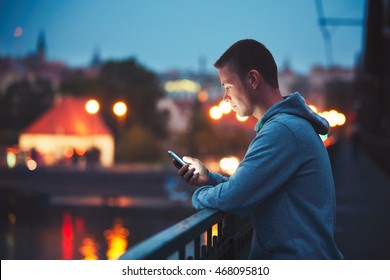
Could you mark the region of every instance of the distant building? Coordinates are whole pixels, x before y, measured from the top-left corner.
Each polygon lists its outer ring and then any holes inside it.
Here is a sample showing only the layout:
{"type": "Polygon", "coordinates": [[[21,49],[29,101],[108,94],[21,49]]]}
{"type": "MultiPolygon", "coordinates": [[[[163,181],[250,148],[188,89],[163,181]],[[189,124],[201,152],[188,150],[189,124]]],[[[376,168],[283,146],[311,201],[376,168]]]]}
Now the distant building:
{"type": "Polygon", "coordinates": [[[19,137],[19,148],[24,151],[29,151],[34,150],[41,154],[45,165],[53,165],[58,164],[70,157],[84,156],[88,159],[88,152],[97,151],[98,155],[97,162],[103,166],[112,166],[114,162],[114,137],[98,113],[94,114],[88,114],[85,108],[86,99],[80,99],[72,97],[60,97],[54,106],[45,113],[28,127],[22,131],[19,137]]]}
{"type": "Polygon", "coordinates": [[[158,108],[161,110],[167,110],[170,114],[168,121],[168,131],[171,133],[181,133],[188,130],[195,106],[197,102],[209,104],[213,104],[222,100],[223,93],[223,89],[220,84],[219,78],[216,73],[211,74],[203,71],[199,73],[194,73],[185,71],[175,70],[163,73],[159,75],[160,83],[167,94],[166,98],[162,99],[158,104],[158,108]]]}
{"type": "Polygon", "coordinates": [[[0,93],[4,93],[9,86],[14,83],[23,79],[33,80],[36,79],[43,79],[51,81],[54,89],[56,90],[59,86],[61,82],[71,71],[63,62],[55,61],[48,61],[46,55],[47,51],[45,35],[42,31],[38,37],[36,49],[33,53],[20,58],[6,57],[0,57],[0,93]]]}
{"type": "MultiPolygon", "coordinates": [[[[206,59],[202,56],[199,60],[199,71],[195,72],[188,71],[174,70],[159,74],[159,79],[162,87],[168,95],[158,103],[159,109],[170,112],[170,117],[168,121],[168,128],[170,132],[175,133],[185,132],[189,127],[195,104],[199,102],[203,103],[205,110],[219,103],[223,98],[224,90],[221,86],[217,71],[211,73],[206,71],[206,59]]],[[[5,92],[11,84],[24,79],[45,79],[51,81],[54,91],[58,90],[61,83],[76,73],[76,75],[82,74],[91,79],[99,77],[102,63],[98,48],[93,51],[89,67],[73,69],[61,62],[47,60],[47,47],[45,34],[41,32],[38,37],[35,51],[22,58],[0,57],[0,94],[5,92]]],[[[279,84],[282,95],[286,95],[295,90],[299,90],[308,102],[321,108],[325,103],[324,88],[328,81],[335,78],[352,82],[354,78],[354,69],[337,67],[327,68],[317,66],[313,67],[309,74],[305,76],[295,73],[287,61],[279,73],[279,84]]]]}
{"type": "Polygon", "coordinates": [[[278,74],[279,82],[279,88],[281,92],[281,94],[285,96],[286,95],[290,94],[292,91],[292,86],[296,84],[300,77],[300,76],[295,73],[290,67],[289,63],[286,63],[282,70],[280,70],[278,74]]]}
{"type": "Polygon", "coordinates": [[[158,110],[163,111],[169,111],[170,115],[167,128],[170,133],[176,134],[184,132],[188,129],[188,125],[191,119],[192,115],[193,102],[189,101],[175,101],[171,98],[166,98],[159,100],[157,106],[158,110]]]}
{"type": "MultiPolygon", "coordinates": [[[[207,73],[200,74],[184,72],[177,70],[164,73],[160,75],[160,81],[167,94],[167,98],[163,100],[159,103],[159,107],[164,109],[170,112],[170,117],[168,121],[168,128],[171,133],[183,132],[187,130],[193,113],[194,105],[199,101],[204,103],[205,113],[208,114],[208,110],[213,106],[218,104],[223,99],[224,89],[221,87],[219,78],[216,73],[211,74],[207,73]]],[[[319,110],[324,110],[326,106],[325,86],[327,82],[336,79],[346,81],[353,81],[355,73],[355,69],[349,68],[335,67],[327,68],[316,66],[312,68],[308,75],[304,75],[294,72],[287,61],[278,74],[280,91],[284,96],[298,90],[305,97],[308,104],[315,105],[319,110]]],[[[253,119],[240,124],[235,117],[226,116],[217,122],[226,127],[239,125],[248,128],[248,130],[252,129],[253,119]]]]}
{"type": "Polygon", "coordinates": [[[307,77],[307,80],[311,91],[322,91],[325,85],[328,81],[336,79],[346,81],[352,82],[355,77],[355,69],[351,68],[344,68],[336,66],[328,68],[323,67],[319,66],[314,66],[307,77]]]}
{"type": "Polygon", "coordinates": [[[35,55],[38,60],[42,62],[46,60],[46,43],[45,34],[42,32],[39,33],[37,44],[36,53],[35,55]]]}

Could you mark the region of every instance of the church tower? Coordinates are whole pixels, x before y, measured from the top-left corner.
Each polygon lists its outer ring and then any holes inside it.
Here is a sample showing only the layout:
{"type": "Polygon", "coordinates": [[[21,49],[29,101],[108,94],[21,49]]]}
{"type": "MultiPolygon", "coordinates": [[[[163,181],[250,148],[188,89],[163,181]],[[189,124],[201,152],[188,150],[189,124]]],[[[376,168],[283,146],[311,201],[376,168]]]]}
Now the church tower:
{"type": "Polygon", "coordinates": [[[98,69],[101,65],[102,63],[100,55],[100,52],[98,48],[94,48],[96,49],[94,50],[90,64],[90,67],[93,68],[98,69]]]}
{"type": "Polygon", "coordinates": [[[37,57],[39,61],[44,61],[46,58],[46,41],[45,36],[43,32],[40,32],[38,36],[38,39],[36,49],[36,57],[37,57]]]}

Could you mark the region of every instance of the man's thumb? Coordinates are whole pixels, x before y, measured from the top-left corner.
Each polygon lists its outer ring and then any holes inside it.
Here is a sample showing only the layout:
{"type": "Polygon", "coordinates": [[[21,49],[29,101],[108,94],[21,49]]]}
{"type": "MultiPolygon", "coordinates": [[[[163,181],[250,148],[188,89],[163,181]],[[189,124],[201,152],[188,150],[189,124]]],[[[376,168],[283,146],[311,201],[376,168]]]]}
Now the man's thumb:
{"type": "Polygon", "coordinates": [[[184,161],[191,164],[195,163],[195,161],[192,157],[188,156],[184,156],[183,159],[184,161]]]}

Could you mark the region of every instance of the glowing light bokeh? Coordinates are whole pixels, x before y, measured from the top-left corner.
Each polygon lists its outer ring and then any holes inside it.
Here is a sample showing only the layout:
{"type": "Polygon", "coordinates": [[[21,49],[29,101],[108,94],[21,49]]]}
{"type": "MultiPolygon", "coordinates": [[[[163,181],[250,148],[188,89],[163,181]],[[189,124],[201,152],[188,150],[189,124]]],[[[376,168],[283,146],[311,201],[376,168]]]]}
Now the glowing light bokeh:
{"type": "Polygon", "coordinates": [[[248,118],[247,116],[242,117],[244,116],[240,116],[237,112],[236,114],[236,119],[241,122],[244,122],[249,119],[248,118]]]}
{"type": "Polygon", "coordinates": [[[98,260],[98,251],[99,247],[96,242],[94,238],[90,237],[86,237],[82,240],[82,244],[79,249],[80,254],[83,256],[82,260],[98,260]]]}
{"type": "Polygon", "coordinates": [[[339,112],[336,123],[338,126],[341,126],[345,124],[346,120],[346,118],[344,114],[340,113],[339,112]]]}
{"type": "Polygon", "coordinates": [[[84,148],[79,147],[75,149],[76,154],[79,156],[84,156],[86,152],[86,149],[84,148]]]}
{"type": "Polygon", "coordinates": [[[197,93],[199,92],[201,88],[200,84],[191,80],[187,79],[183,79],[179,80],[169,81],[164,84],[164,87],[165,91],[170,92],[182,92],[197,93]]]}
{"type": "Polygon", "coordinates": [[[92,99],[88,101],[85,106],[86,111],[91,114],[95,114],[99,111],[100,107],[99,103],[96,100],[92,99]]]}
{"type": "Polygon", "coordinates": [[[233,175],[239,165],[239,161],[237,157],[231,156],[233,157],[225,157],[220,160],[220,164],[221,170],[225,172],[230,175],[233,175]]]}
{"type": "Polygon", "coordinates": [[[205,103],[208,100],[209,96],[208,92],[205,90],[201,90],[198,94],[198,99],[201,103],[205,103]]]}
{"type": "Polygon", "coordinates": [[[11,169],[15,167],[16,165],[17,158],[16,157],[16,152],[12,150],[8,150],[10,151],[7,151],[6,158],[7,166],[11,169]]]}
{"type": "Polygon", "coordinates": [[[220,108],[223,114],[229,114],[231,111],[232,110],[231,107],[230,103],[225,101],[221,101],[219,104],[219,108],[220,108]]]}
{"type": "Polygon", "coordinates": [[[315,107],[317,106],[312,105],[308,105],[308,106],[313,112],[317,113],[318,111],[319,110],[315,107]]]}
{"type": "Polygon", "coordinates": [[[72,157],[74,154],[74,149],[70,147],[68,147],[64,149],[63,154],[65,158],[72,158],[72,157]]]}
{"type": "Polygon", "coordinates": [[[217,120],[221,118],[223,114],[223,113],[220,107],[218,106],[214,106],[210,109],[209,113],[210,117],[215,120],[217,120]]]}
{"type": "Polygon", "coordinates": [[[31,171],[35,170],[37,167],[37,163],[36,161],[32,159],[28,159],[27,161],[26,159],[26,164],[27,168],[31,171]]]}
{"type": "Polygon", "coordinates": [[[113,111],[115,115],[119,117],[124,116],[127,112],[127,106],[124,102],[120,101],[118,102],[116,102],[113,107],[113,111]]]}
{"type": "Polygon", "coordinates": [[[329,111],[325,111],[321,113],[317,113],[321,116],[326,119],[331,127],[341,126],[345,124],[346,120],[346,118],[344,114],[340,113],[335,110],[331,110],[329,111]]]}
{"type": "Polygon", "coordinates": [[[108,260],[112,260],[117,259],[126,251],[128,244],[127,238],[129,235],[129,230],[124,227],[123,226],[123,222],[120,218],[116,218],[113,227],[110,229],[105,230],[104,235],[108,245],[108,249],[106,255],[108,260]]]}
{"type": "Polygon", "coordinates": [[[14,33],[14,37],[19,37],[23,35],[23,29],[19,26],[15,29],[14,33]]]}

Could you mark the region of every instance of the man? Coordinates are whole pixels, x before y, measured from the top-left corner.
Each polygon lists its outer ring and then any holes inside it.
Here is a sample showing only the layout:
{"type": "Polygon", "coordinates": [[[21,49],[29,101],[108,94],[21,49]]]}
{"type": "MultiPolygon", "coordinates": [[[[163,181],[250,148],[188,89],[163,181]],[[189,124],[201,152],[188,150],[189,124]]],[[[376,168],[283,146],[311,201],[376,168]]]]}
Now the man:
{"type": "Polygon", "coordinates": [[[264,45],[254,40],[248,39],[236,42],[216,61],[215,66],[219,71],[221,83],[225,90],[224,98],[240,116],[253,116],[259,120],[254,129],[258,133],[251,143],[245,156],[235,173],[229,178],[208,171],[204,165],[197,158],[183,157],[187,163],[178,172],[187,183],[196,186],[202,186],[193,193],[192,201],[195,209],[212,208],[228,212],[249,212],[254,230],[250,255],[250,259],[341,259],[342,255],[336,246],[333,235],[335,224],[335,194],[330,162],[327,152],[318,134],[327,134],[329,127],[327,121],[312,111],[297,92],[283,99],[278,87],[277,67],[272,55],[264,45]]]}

